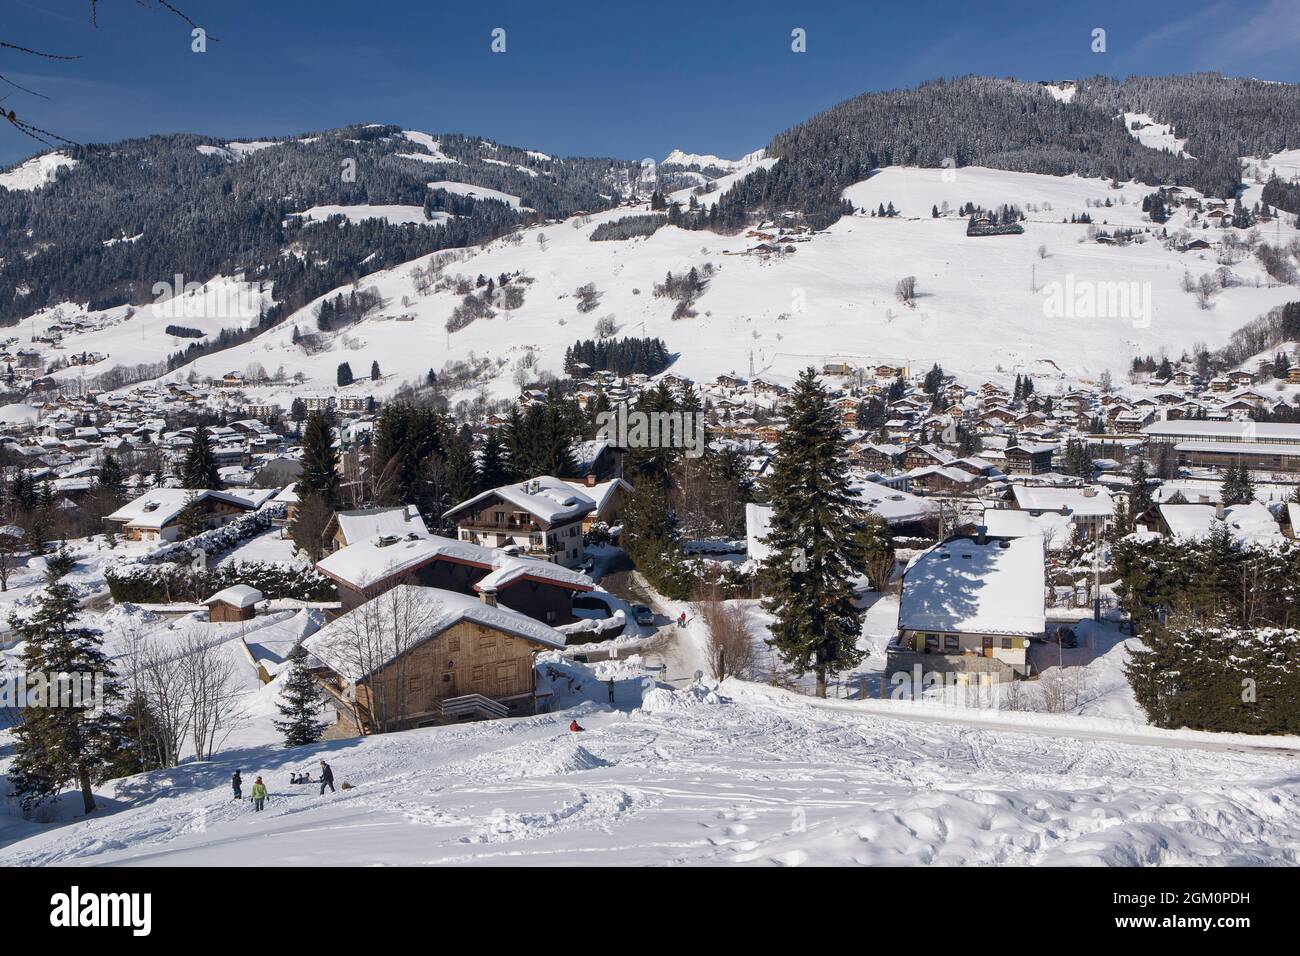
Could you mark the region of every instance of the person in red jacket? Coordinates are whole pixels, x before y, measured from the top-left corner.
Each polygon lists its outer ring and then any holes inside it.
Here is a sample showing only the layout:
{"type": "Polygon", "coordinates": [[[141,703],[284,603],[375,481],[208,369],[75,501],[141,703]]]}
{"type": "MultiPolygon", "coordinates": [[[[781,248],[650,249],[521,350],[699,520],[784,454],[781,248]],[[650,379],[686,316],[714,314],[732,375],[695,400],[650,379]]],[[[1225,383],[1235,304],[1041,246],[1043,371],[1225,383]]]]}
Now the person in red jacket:
{"type": "Polygon", "coordinates": [[[575,719],[570,722],[569,729],[572,732],[581,732],[585,730],[575,719]]]}

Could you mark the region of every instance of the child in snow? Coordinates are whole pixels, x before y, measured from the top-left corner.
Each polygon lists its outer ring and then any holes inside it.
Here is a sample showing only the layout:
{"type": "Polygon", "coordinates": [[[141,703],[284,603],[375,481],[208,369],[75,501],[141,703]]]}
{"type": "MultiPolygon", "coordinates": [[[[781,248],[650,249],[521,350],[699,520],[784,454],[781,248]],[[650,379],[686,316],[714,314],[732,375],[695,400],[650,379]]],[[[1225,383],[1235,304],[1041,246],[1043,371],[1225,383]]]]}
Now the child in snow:
{"type": "Polygon", "coordinates": [[[233,793],[233,799],[237,801],[242,800],[242,778],[238,769],[233,773],[231,782],[233,793]]]}
{"type": "Polygon", "coordinates": [[[571,722],[569,728],[570,732],[581,732],[585,730],[574,718],[571,722]]]}
{"type": "Polygon", "coordinates": [[[255,812],[260,812],[264,807],[264,803],[267,797],[267,791],[260,776],[256,778],[252,791],[252,797],[255,807],[255,812]]]}
{"type": "Polygon", "coordinates": [[[321,758],[320,763],[321,768],[320,787],[319,795],[323,795],[327,786],[328,786],[331,792],[336,792],[333,783],[333,777],[332,770],[328,764],[321,758]]]}

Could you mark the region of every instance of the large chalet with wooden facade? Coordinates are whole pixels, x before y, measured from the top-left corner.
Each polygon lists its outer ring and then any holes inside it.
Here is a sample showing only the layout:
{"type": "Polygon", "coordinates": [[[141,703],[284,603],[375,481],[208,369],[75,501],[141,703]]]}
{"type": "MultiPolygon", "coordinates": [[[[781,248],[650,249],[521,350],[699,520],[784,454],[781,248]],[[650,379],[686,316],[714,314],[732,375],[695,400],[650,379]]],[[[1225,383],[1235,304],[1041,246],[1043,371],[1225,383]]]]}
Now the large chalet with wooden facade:
{"type": "Polygon", "coordinates": [[[597,509],[596,502],[572,484],[550,476],[542,476],[525,481],[488,490],[448,510],[443,517],[456,524],[458,540],[491,548],[514,548],[521,554],[570,568],[577,568],[584,562],[583,519],[597,509]]]}

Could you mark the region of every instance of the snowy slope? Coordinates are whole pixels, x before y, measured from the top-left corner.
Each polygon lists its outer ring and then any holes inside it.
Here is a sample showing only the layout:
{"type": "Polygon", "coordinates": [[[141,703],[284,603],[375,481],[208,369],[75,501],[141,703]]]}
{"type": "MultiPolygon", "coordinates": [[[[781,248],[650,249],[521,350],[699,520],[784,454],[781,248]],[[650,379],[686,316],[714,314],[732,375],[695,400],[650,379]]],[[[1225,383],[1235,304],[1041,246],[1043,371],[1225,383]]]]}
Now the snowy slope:
{"type": "MultiPolygon", "coordinates": [[[[1178,353],[1200,339],[1215,348],[1236,328],[1296,294],[1293,288],[1253,284],[1264,275],[1250,258],[1233,267],[1246,282],[1216,295],[1212,309],[1200,310],[1181,286],[1185,270],[1195,277],[1218,268],[1213,251],[1178,254],[1154,240],[1122,247],[1087,242],[1087,227],[1060,222],[1086,210],[1101,228],[1143,225],[1139,202],[1148,189],[1133,183],[1115,191],[1104,181],[969,168],[953,171],[890,167],[845,191],[862,210],[892,201],[901,218],[849,217],[794,247],[795,253],[780,259],[745,254],[758,240],[665,228],[645,240],[589,242],[596,225],[629,214],[626,207],[575,220],[526,228],[518,241],[502,240],[466,251],[445,272],[472,277],[522,271],[532,278],[522,307],[448,335],[443,325],[460,298],[451,291],[417,295],[411,274],[426,258],[366,278],[389,303],[336,339],[331,350],[309,356],[291,343],[293,327],[313,328],[312,305],[253,341],[194,363],[198,374],[218,376],[253,362],[300,371],[308,378],[300,388],[268,386],[255,394],[287,407],[295,393],[334,392],[337,363],[379,361],[385,377],[378,387],[367,381],[351,388],[379,395],[450,360],[485,355],[501,362],[489,391],[503,397],[513,393],[513,366],[530,351],[543,368],[561,372],[564,349],[578,339],[592,336],[597,319],[612,314],[621,334],[661,336],[680,356],[674,371],[705,381],[722,372],[747,374],[751,350],[756,373],[787,380],[805,366],[837,359],[929,366],[934,361],[969,380],[1012,380],[1017,371],[1056,362],[1066,380],[1095,378],[1108,368],[1119,379],[1135,354],[1178,353]],[[1048,318],[1045,291],[1068,280],[1078,283],[1149,282],[1151,320],[1048,318]],[[1028,212],[1025,235],[967,239],[962,216],[931,217],[931,207],[1017,202],[1028,212]],[[665,273],[710,264],[717,269],[691,320],[671,321],[672,302],[652,295],[665,273]],[[916,275],[920,295],[913,310],[896,301],[893,286],[904,275],[916,275]],[[573,290],[589,281],[603,294],[596,311],[579,314],[573,290]]],[[[1283,244],[1297,233],[1291,225],[1273,226],[1283,244]]]]}
{"type": "Polygon", "coordinates": [[[29,191],[37,189],[53,181],[59,169],[77,165],[78,161],[61,153],[53,152],[34,157],[8,172],[0,173],[0,188],[16,191],[29,191]]]}
{"type": "Polygon", "coordinates": [[[1158,122],[1146,113],[1124,113],[1122,117],[1125,127],[1131,135],[1145,146],[1156,149],[1169,151],[1179,155],[1186,155],[1183,149],[1186,140],[1176,138],[1170,125],[1158,122]],[[1139,124],[1135,130],[1134,123],[1139,124]]]}
{"type": "Polygon", "coordinates": [[[987,729],[877,717],[848,702],[817,702],[764,688],[728,684],[721,695],[651,690],[638,710],[611,711],[588,704],[557,715],[461,725],[286,750],[275,746],[243,747],[212,761],[120,781],[102,791],[106,810],[90,820],[44,825],[7,818],[0,822],[0,864],[226,865],[497,864],[904,864],[1295,864],[1300,857],[1300,785],[1289,753],[1149,745],[1012,729],[987,729]],[[287,784],[290,769],[311,769],[322,754],[353,788],[320,797],[315,788],[287,784]],[[228,776],[238,767],[248,784],[260,773],[272,794],[264,814],[229,799],[228,776]],[[578,736],[565,730],[574,712],[588,731],[578,736]]]}

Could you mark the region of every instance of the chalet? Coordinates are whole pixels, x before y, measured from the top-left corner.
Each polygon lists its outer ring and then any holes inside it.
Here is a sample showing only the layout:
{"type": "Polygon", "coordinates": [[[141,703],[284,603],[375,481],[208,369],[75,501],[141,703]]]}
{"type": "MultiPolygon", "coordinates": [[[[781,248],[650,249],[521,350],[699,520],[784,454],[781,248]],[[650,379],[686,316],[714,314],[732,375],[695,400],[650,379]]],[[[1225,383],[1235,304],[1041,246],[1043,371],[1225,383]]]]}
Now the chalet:
{"type": "Polygon", "coordinates": [[[593,478],[583,483],[567,482],[574,490],[591,498],[595,503],[595,509],[582,519],[582,529],[585,534],[595,524],[615,525],[619,523],[623,507],[632,491],[632,486],[622,479],[616,478],[603,482],[596,482],[593,478]]]}
{"type": "Polygon", "coordinates": [[[1045,473],[1051,470],[1051,455],[1056,448],[1055,444],[1023,442],[1009,446],[1004,450],[1006,465],[1006,472],[1010,474],[1035,475],[1045,473]]]}
{"type": "Polygon", "coordinates": [[[193,490],[174,488],[157,488],[148,491],[107,516],[105,520],[118,524],[124,537],[133,540],[152,542],[176,541],[180,537],[183,516],[187,507],[192,505],[195,510],[194,522],[202,531],[219,527],[244,514],[256,510],[257,505],[249,498],[229,492],[210,490],[193,490]]]}
{"type": "Polygon", "coordinates": [[[1256,380],[1256,376],[1251,372],[1243,370],[1236,370],[1228,373],[1227,378],[1235,385],[1239,387],[1249,386],[1254,384],[1256,380]]]}
{"type": "Polygon", "coordinates": [[[953,460],[953,456],[934,445],[912,445],[903,453],[900,464],[902,468],[909,470],[946,465],[953,460]]]}
{"type": "Polygon", "coordinates": [[[585,558],[582,534],[582,520],[597,507],[592,499],[569,484],[551,476],[540,477],[488,490],[449,509],[442,517],[456,525],[459,540],[497,548],[512,547],[524,554],[572,568],[581,565],[585,558]]]}
{"type": "Polygon", "coordinates": [[[379,535],[405,536],[412,533],[427,537],[428,531],[415,505],[383,507],[334,512],[324,531],[328,553],[379,535]]]}
{"type": "Polygon", "coordinates": [[[501,603],[545,623],[556,625],[570,623],[574,618],[571,610],[573,593],[593,590],[593,583],[586,575],[551,562],[510,555],[503,551],[440,536],[411,534],[404,537],[379,535],[343,548],[317,562],[316,569],[334,582],[343,608],[348,611],[405,582],[474,596],[483,588],[492,588],[501,603]]]}
{"type": "Polygon", "coordinates": [[[1045,556],[1042,536],[1028,536],[1010,539],[989,537],[982,530],[978,535],[951,537],[922,553],[910,563],[902,578],[897,632],[887,649],[886,677],[901,673],[991,673],[1001,680],[1027,675],[1029,642],[1045,632],[1045,556]]]}
{"type": "Polygon", "coordinates": [[[479,598],[434,588],[401,585],[373,603],[341,616],[304,641],[311,670],[327,701],[338,714],[337,734],[363,735],[380,731],[441,724],[482,717],[536,714],[544,697],[537,685],[533,660],[538,652],[564,648],[565,636],[537,620],[497,604],[488,591],[479,598]],[[358,634],[371,634],[372,653],[357,653],[358,634]]]}
{"type": "Polygon", "coordinates": [[[1109,528],[1114,519],[1115,511],[1114,502],[1109,492],[1090,487],[1077,488],[1030,487],[1022,485],[1013,485],[1012,492],[1016,508],[1036,516],[1051,513],[1063,515],[1070,519],[1072,530],[1077,530],[1089,537],[1093,537],[1109,528]]]}

